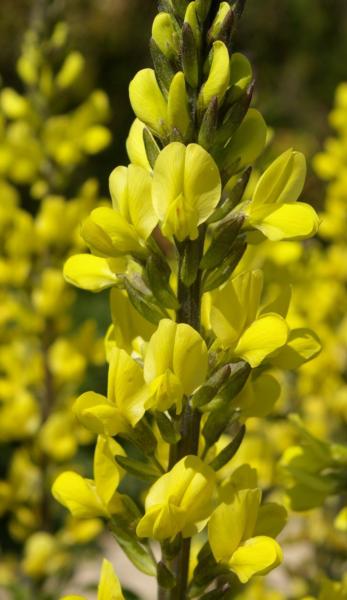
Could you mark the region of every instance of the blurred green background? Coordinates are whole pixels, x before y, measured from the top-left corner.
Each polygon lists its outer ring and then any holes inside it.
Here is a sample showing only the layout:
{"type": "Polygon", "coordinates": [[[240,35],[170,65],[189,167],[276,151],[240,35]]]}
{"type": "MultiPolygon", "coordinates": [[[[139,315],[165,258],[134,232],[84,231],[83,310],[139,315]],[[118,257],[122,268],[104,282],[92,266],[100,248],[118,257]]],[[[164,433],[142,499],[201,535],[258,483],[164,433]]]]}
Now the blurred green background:
{"type": "MultiPolygon", "coordinates": [[[[281,147],[291,143],[305,151],[309,157],[318,149],[329,130],[327,114],[332,105],[335,86],[342,80],[347,79],[347,0],[248,0],[244,16],[235,43],[236,48],[245,52],[253,63],[257,81],[255,101],[270,125],[276,129],[275,143],[281,147]]],[[[114,142],[106,152],[94,159],[93,167],[106,193],[108,173],[115,165],[126,161],[124,142],[132,117],[127,93],[129,80],[139,68],[150,64],[148,45],[151,21],[156,11],[156,0],[53,0],[56,10],[67,19],[71,27],[71,45],[85,53],[88,65],[84,86],[95,85],[104,89],[110,97],[112,110],[111,128],[114,135],[114,142]]],[[[35,0],[1,0],[0,37],[1,41],[0,70],[5,85],[18,85],[15,69],[15,61],[19,53],[23,33],[29,24],[35,0]]],[[[317,182],[308,180],[315,195],[320,192],[317,182]]]]}

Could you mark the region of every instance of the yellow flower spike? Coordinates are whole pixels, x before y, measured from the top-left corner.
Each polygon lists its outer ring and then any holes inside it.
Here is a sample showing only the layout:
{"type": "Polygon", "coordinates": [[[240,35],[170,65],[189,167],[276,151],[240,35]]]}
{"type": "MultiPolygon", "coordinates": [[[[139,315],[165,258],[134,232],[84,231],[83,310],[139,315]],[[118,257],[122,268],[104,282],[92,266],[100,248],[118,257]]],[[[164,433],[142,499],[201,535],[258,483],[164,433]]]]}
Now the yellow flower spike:
{"type": "Polygon", "coordinates": [[[119,281],[116,272],[124,272],[126,269],[126,262],[124,258],[115,259],[116,263],[114,262],[110,263],[107,259],[101,257],[85,254],[79,254],[71,257],[65,262],[63,273],[67,282],[82,289],[94,292],[98,292],[111,287],[119,281]],[[113,270],[110,266],[110,264],[118,269],[113,270]]]}
{"type": "Polygon", "coordinates": [[[168,319],[163,319],[149,341],[145,354],[144,367],[144,379],[150,386],[151,397],[148,402],[148,406],[165,410],[176,402],[178,410],[181,411],[181,403],[183,394],[189,395],[204,382],[207,374],[208,356],[206,344],[198,332],[186,324],[178,324],[168,319]]]}
{"type": "Polygon", "coordinates": [[[150,236],[157,223],[158,219],[153,209],[151,193],[152,179],[148,171],[140,166],[130,164],[128,168],[120,166],[112,171],[109,181],[111,195],[114,209],[118,211],[125,218],[127,222],[133,225],[139,237],[145,240],[150,236]]]}
{"type": "Polygon", "coordinates": [[[136,116],[150,128],[155,133],[163,137],[167,134],[167,107],[165,99],[160,89],[153,69],[143,69],[136,74],[130,84],[129,89],[130,102],[136,116]]]}
{"type": "Polygon", "coordinates": [[[151,167],[147,155],[143,138],[143,132],[146,126],[140,120],[136,118],[131,126],[128,137],[126,141],[126,146],[127,152],[130,162],[134,164],[142,167],[150,171],[151,167]]]}
{"type": "Polygon", "coordinates": [[[277,542],[269,536],[263,535],[255,535],[257,524],[261,495],[259,489],[242,489],[231,494],[229,501],[227,499],[215,509],[209,521],[208,528],[209,542],[214,556],[216,560],[228,566],[238,577],[242,583],[246,583],[253,575],[264,574],[279,565],[282,559],[282,552],[277,542]]]}
{"type": "Polygon", "coordinates": [[[144,415],[145,411],[145,405],[148,392],[145,384],[143,371],[139,364],[123,350],[115,347],[111,352],[110,357],[110,363],[108,381],[108,399],[117,407],[128,422],[134,427],[144,415]]]}
{"type": "Polygon", "coordinates": [[[185,78],[183,72],[176,73],[171,82],[169,91],[167,108],[168,114],[168,123],[171,131],[174,128],[178,130],[184,139],[186,138],[191,127],[192,121],[189,109],[188,100],[186,89],[185,78]]]}
{"type": "Polygon", "coordinates": [[[186,238],[196,239],[198,235],[198,226],[207,220],[219,202],[221,191],[221,182],[218,168],[211,156],[200,146],[196,144],[184,145],[178,142],[174,142],[165,147],[158,156],[154,169],[152,195],[154,209],[162,223],[162,229],[164,234],[169,237],[174,235],[180,242],[186,238]]]}
{"type": "Polygon", "coordinates": [[[84,222],[81,229],[81,235],[89,247],[96,255],[107,258],[110,257],[119,257],[125,254],[136,254],[142,256],[146,255],[146,250],[141,243],[138,235],[133,225],[127,221],[123,215],[109,207],[100,207],[93,210],[90,215],[84,222]]]}
{"type": "Polygon", "coordinates": [[[202,110],[206,109],[213,97],[217,97],[220,103],[222,102],[229,85],[230,79],[230,61],[228,49],[224,43],[220,41],[216,41],[213,45],[212,50],[212,61],[208,77],[201,89],[198,102],[202,110]]]}
{"type": "Polygon", "coordinates": [[[215,487],[215,472],[196,456],[187,456],[182,459],[167,473],[155,482],[148,492],[145,503],[146,512],[143,518],[139,521],[136,532],[139,537],[151,537],[158,540],[170,539],[181,532],[184,537],[190,537],[198,528],[198,523],[204,521],[212,511],[212,499],[215,487]]]}
{"type": "Polygon", "coordinates": [[[240,126],[235,133],[227,147],[227,156],[226,161],[229,166],[237,163],[237,167],[240,171],[244,167],[252,164],[260,155],[263,151],[266,145],[267,127],[262,115],[255,109],[250,108],[240,126]]]}

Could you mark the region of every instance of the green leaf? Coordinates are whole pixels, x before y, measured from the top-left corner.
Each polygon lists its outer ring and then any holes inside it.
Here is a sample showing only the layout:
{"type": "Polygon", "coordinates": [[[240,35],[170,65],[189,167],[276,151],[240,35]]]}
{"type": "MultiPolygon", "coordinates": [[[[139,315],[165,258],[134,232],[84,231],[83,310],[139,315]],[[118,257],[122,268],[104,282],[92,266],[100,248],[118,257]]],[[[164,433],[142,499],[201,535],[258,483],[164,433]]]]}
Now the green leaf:
{"type": "Polygon", "coordinates": [[[160,149],[149,129],[145,127],[143,130],[143,139],[145,147],[147,158],[149,162],[151,167],[154,168],[155,163],[158,156],[160,152],[160,149]]]}
{"type": "Polygon", "coordinates": [[[231,460],[238,450],[243,440],[244,436],[246,432],[246,428],[245,425],[242,425],[239,430],[237,434],[233,439],[213,460],[209,465],[216,471],[220,470],[221,468],[231,460]]]}
{"type": "Polygon", "coordinates": [[[195,240],[185,240],[183,243],[178,245],[178,248],[181,256],[180,279],[186,287],[190,287],[194,283],[197,278],[202,251],[202,242],[201,229],[200,231],[200,236],[195,240]]]}
{"type": "Polygon", "coordinates": [[[249,364],[243,361],[239,361],[230,365],[231,371],[230,376],[228,380],[225,385],[221,388],[219,392],[219,396],[225,401],[230,402],[236,397],[243,388],[251,372],[251,368],[249,364]]]}
{"type": "Polygon", "coordinates": [[[222,219],[228,215],[234,207],[238,205],[241,200],[248,183],[253,168],[249,167],[229,190],[229,184],[226,185],[223,192],[222,203],[214,212],[208,219],[207,223],[210,224],[222,219]]]}
{"type": "Polygon", "coordinates": [[[200,128],[198,136],[198,143],[202,146],[209,151],[213,144],[214,137],[217,129],[218,121],[218,111],[219,105],[217,96],[214,96],[211,100],[204,114],[200,128]]]}
{"type": "Polygon", "coordinates": [[[188,23],[184,23],[182,29],[182,46],[181,51],[183,72],[186,80],[191,87],[195,89],[198,87],[199,78],[199,74],[198,51],[194,35],[192,29],[188,23]]]}
{"type": "Polygon", "coordinates": [[[181,438],[180,434],[176,431],[175,426],[173,422],[166,414],[162,412],[156,411],[155,413],[155,417],[161,436],[166,443],[171,444],[176,444],[181,438]]]}
{"type": "Polygon", "coordinates": [[[195,408],[200,408],[204,406],[210,402],[214,398],[218,392],[221,386],[223,385],[230,374],[230,365],[228,364],[222,367],[212,375],[204,385],[198,389],[198,391],[193,395],[192,400],[192,406],[195,408]]]}
{"type": "Polygon", "coordinates": [[[159,586],[167,589],[171,589],[175,587],[176,583],[176,579],[173,573],[169,567],[161,560],[157,565],[157,578],[159,586]]]}
{"type": "Polygon", "coordinates": [[[122,278],[131,303],[142,316],[153,324],[157,325],[161,319],[169,317],[168,315],[158,304],[151,292],[145,284],[140,275],[133,275],[131,276],[123,276],[122,278]]]}
{"type": "Polygon", "coordinates": [[[216,150],[223,149],[225,145],[233,135],[241,124],[249,108],[252,98],[254,85],[251,85],[248,90],[239,97],[233,104],[227,112],[218,131],[215,142],[216,150]]]}
{"type": "Polygon", "coordinates": [[[215,231],[210,245],[207,251],[203,257],[200,264],[200,268],[204,270],[209,270],[213,269],[219,265],[233,253],[233,247],[237,236],[241,229],[244,222],[244,218],[243,215],[236,215],[220,227],[215,231]]]}
{"type": "Polygon", "coordinates": [[[124,552],[137,569],[146,574],[152,576],[156,576],[157,569],[156,568],[156,564],[148,549],[141,543],[137,539],[136,534],[129,529],[126,522],[119,517],[118,517],[111,520],[110,525],[111,532],[124,552]]]}
{"type": "Polygon", "coordinates": [[[203,278],[203,282],[202,286],[204,292],[210,291],[220,286],[227,281],[234,270],[239,263],[245,252],[248,244],[245,242],[243,237],[238,237],[233,246],[233,251],[231,255],[225,259],[219,267],[207,272],[203,278]]]}
{"type": "Polygon", "coordinates": [[[211,447],[219,438],[231,422],[237,420],[239,416],[239,411],[230,406],[230,402],[222,401],[219,405],[218,409],[215,410],[209,414],[203,428],[202,433],[206,441],[208,447],[211,447]]]}
{"type": "Polygon", "coordinates": [[[127,457],[118,455],[115,457],[118,464],[130,474],[141,479],[146,480],[153,481],[159,478],[162,474],[156,466],[148,462],[144,462],[127,457]]]}
{"type": "Polygon", "coordinates": [[[212,0],[195,0],[197,14],[200,21],[202,23],[205,21],[209,13],[211,6],[212,0]]]}
{"type": "Polygon", "coordinates": [[[169,91],[170,85],[174,75],[174,71],[167,57],[163,54],[153,38],[151,38],[150,43],[150,50],[153,63],[159,85],[166,98],[169,91]]]}
{"type": "Polygon", "coordinates": [[[152,429],[148,424],[145,419],[141,419],[132,430],[129,438],[135,445],[147,455],[151,455],[155,452],[157,445],[157,441],[152,429]]]}
{"type": "Polygon", "coordinates": [[[169,265],[157,255],[151,255],[146,264],[146,273],[149,285],[156,299],[160,302],[162,306],[176,310],[179,308],[179,303],[169,283],[171,272],[169,265]]]}

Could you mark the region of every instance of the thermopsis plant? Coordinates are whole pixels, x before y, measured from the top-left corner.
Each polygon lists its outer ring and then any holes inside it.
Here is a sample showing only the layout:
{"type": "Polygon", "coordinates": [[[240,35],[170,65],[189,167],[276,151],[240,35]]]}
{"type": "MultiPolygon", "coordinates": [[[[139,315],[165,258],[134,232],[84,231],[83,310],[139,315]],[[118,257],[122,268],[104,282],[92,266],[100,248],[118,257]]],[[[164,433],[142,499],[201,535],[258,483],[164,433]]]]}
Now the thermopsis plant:
{"type": "MultiPolygon", "coordinates": [[[[153,24],[150,46],[155,69],[141,69],[130,83],[130,101],[136,116],[127,141],[130,166],[117,166],[110,176],[111,206],[95,208],[82,225],[82,236],[92,253],[72,256],[65,265],[65,278],[80,288],[96,292],[111,287],[112,324],[106,338],[109,372],[107,396],[88,391],[78,398],[73,409],[79,421],[98,436],[94,456],[94,479],[86,479],[74,472],[63,472],[52,485],[55,498],[79,518],[104,517],[121,547],[139,570],[158,578],[158,599],[227,598],[255,575],[264,575],[282,563],[282,552],[276,538],[286,521],[286,511],[278,504],[262,501],[256,470],[245,464],[235,468],[233,458],[245,436],[247,418],[267,416],[279,396],[280,386],[271,370],[284,363],[287,369],[296,368],[319,352],[317,338],[306,329],[291,330],[286,321],[289,299],[286,294],[264,301],[262,271],[246,269],[243,258],[249,244],[259,244],[265,240],[303,240],[317,233],[318,217],[310,205],[297,201],[303,188],[306,168],[304,155],[290,149],[277,158],[262,175],[251,195],[247,186],[253,164],[265,147],[267,127],[261,114],[251,106],[253,86],[252,67],[245,56],[232,50],[233,34],[243,11],[244,1],[194,0],[162,0],[153,24]],[[120,484],[125,472],[147,482],[143,507],[121,491],[120,484]],[[161,547],[161,560],[154,559],[153,545],[161,547]],[[190,558],[193,539],[194,559],[190,558]]],[[[104,562],[98,598],[123,599],[120,585],[109,563],[104,562]]]]}

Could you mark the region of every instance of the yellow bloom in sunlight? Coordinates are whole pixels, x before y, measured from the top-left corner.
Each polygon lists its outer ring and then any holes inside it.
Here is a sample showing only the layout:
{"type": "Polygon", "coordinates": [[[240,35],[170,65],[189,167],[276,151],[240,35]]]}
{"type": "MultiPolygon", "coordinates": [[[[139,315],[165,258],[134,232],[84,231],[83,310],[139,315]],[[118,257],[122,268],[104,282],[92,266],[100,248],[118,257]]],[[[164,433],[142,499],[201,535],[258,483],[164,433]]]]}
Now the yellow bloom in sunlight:
{"type": "Polygon", "coordinates": [[[280,564],[282,560],[282,552],[278,543],[267,532],[271,527],[271,518],[272,510],[262,514],[265,507],[260,507],[261,495],[259,488],[243,489],[231,493],[228,499],[225,495],[223,501],[214,511],[209,521],[208,528],[209,542],[215,559],[225,565],[236,574],[242,583],[247,583],[252,576],[256,575],[265,574],[280,564]]]}
{"type": "Polygon", "coordinates": [[[123,473],[115,459],[116,455],[124,456],[124,450],[115,440],[99,435],[94,455],[94,480],[86,479],[74,472],[67,471],[58,476],[52,487],[52,493],[56,500],[68,509],[74,517],[90,519],[96,517],[110,518],[112,514],[122,512],[122,501],[117,489],[123,473]]]}
{"type": "Polygon", "coordinates": [[[130,430],[130,426],[134,427],[144,415],[148,392],[145,383],[141,366],[130,356],[125,351],[114,346],[110,351],[109,359],[110,363],[108,378],[108,397],[92,392],[86,392],[77,399],[73,408],[77,417],[86,428],[96,433],[109,435],[113,435],[130,430]]]}
{"type": "Polygon", "coordinates": [[[200,334],[187,324],[178,324],[168,319],[163,319],[149,341],[145,354],[144,365],[144,378],[149,387],[149,399],[146,403],[146,407],[155,408],[162,411],[166,410],[176,403],[178,412],[181,412],[183,395],[189,395],[204,382],[207,374],[208,358],[207,347],[200,334]]]}
{"type": "Polygon", "coordinates": [[[153,188],[152,195],[154,208],[161,223],[163,233],[169,237],[173,236],[181,241],[187,238],[194,239],[198,238],[198,226],[206,221],[220,200],[221,188],[221,181],[218,168],[213,159],[202,147],[196,144],[190,144],[186,146],[178,142],[174,142],[165,147],[159,155],[155,164],[153,176],[153,188]]]}
{"type": "Polygon", "coordinates": [[[287,342],[288,334],[288,327],[282,316],[275,313],[259,314],[260,301],[263,283],[262,271],[257,270],[242,273],[231,280],[225,285],[211,294],[212,302],[210,316],[211,326],[218,339],[226,349],[231,349],[234,355],[243,358],[253,367],[257,366],[269,355],[283,346],[287,342]]]}
{"type": "Polygon", "coordinates": [[[306,174],[306,164],[304,154],[289,149],[281,155],[273,162],[259,179],[251,201],[245,208],[246,220],[246,226],[249,225],[260,231],[266,237],[273,241],[284,239],[303,239],[313,236],[318,231],[319,220],[315,211],[310,205],[296,201],[301,193],[304,185],[306,174]]]}
{"type": "Polygon", "coordinates": [[[207,519],[212,510],[212,499],[215,487],[215,472],[196,456],[187,456],[182,459],[167,473],[158,479],[150,489],[146,497],[145,504],[146,511],[144,517],[139,521],[136,532],[139,537],[149,537],[159,540],[171,538],[181,532],[184,537],[191,537],[199,528],[199,523],[207,519]]]}

